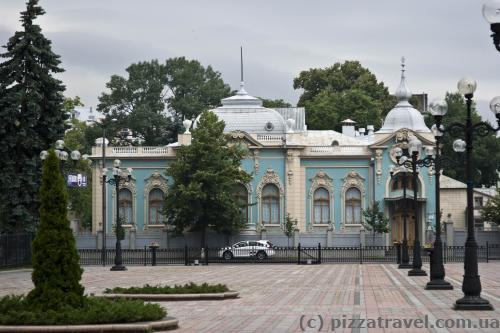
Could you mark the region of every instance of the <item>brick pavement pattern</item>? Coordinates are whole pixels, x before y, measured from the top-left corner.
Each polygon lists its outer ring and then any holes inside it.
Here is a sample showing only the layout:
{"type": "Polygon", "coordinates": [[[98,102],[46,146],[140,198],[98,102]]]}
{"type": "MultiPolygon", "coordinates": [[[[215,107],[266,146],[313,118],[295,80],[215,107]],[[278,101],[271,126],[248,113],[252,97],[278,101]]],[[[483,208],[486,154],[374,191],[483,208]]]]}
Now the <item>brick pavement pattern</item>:
{"type": "MultiPolygon", "coordinates": [[[[463,270],[463,264],[446,264],[447,278],[454,286],[455,290],[439,291],[425,291],[424,287],[429,277],[408,277],[405,270],[398,270],[394,264],[302,265],[253,265],[167,266],[146,267],[142,266],[129,266],[126,272],[110,272],[108,267],[85,267],[82,281],[87,293],[101,294],[105,288],[119,286],[126,287],[147,284],[175,284],[190,282],[225,283],[232,289],[240,292],[240,299],[213,301],[160,302],[171,316],[178,317],[180,328],[174,332],[212,332],[216,333],[231,332],[303,332],[302,327],[307,332],[430,332],[500,332],[500,328],[394,328],[391,323],[388,328],[333,328],[331,319],[337,319],[336,324],[343,320],[348,324],[352,318],[368,319],[415,319],[428,317],[430,324],[434,324],[436,319],[471,319],[473,324],[480,324],[479,320],[495,318],[500,321],[500,262],[480,263],[480,271],[484,297],[494,305],[495,311],[480,312],[476,311],[453,311],[452,305],[456,299],[462,296],[461,285],[463,270]],[[324,322],[320,331],[320,315],[324,322]]],[[[0,295],[27,293],[32,287],[30,270],[0,271],[0,295]]]]}

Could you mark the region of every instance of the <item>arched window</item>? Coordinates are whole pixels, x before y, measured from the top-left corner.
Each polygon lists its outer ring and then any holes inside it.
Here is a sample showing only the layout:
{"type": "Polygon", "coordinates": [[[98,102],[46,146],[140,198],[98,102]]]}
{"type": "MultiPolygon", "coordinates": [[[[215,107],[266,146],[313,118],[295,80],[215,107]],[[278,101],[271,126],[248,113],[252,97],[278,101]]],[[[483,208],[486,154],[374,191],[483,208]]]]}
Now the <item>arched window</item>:
{"type": "Polygon", "coordinates": [[[354,187],[350,187],[346,192],[345,197],[345,212],[346,224],[361,224],[361,194],[360,190],[354,187]]]}
{"type": "Polygon", "coordinates": [[[158,188],[153,188],[149,193],[148,203],[149,211],[149,219],[148,224],[160,224],[164,223],[164,216],[162,213],[164,205],[164,194],[162,190],[158,188]]]}
{"type": "Polygon", "coordinates": [[[262,193],[262,220],[264,224],[279,224],[280,218],[279,203],[280,205],[279,190],[274,184],[268,184],[263,187],[262,193]]]}
{"type": "Polygon", "coordinates": [[[313,201],[314,211],[314,223],[328,223],[330,219],[330,203],[329,192],[325,188],[321,187],[314,191],[313,201]]]}
{"type": "MultiPolygon", "coordinates": [[[[392,190],[394,191],[403,189],[403,181],[404,173],[399,173],[401,174],[397,174],[395,178],[392,182],[392,190]]],[[[413,190],[413,178],[411,174],[407,174],[406,177],[406,189],[409,190],[413,190]]]]}
{"type": "Polygon", "coordinates": [[[246,187],[242,184],[238,184],[234,186],[234,188],[233,193],[236,201],[240,206],[241,204],[240,211],[245,221],[248,221],[248,192],[246,187]]]}
{"type": "Polygon", "coordinates": [[[331,146],[336,147],[340,146],[339,145],[339,142],[337,140],[333,140],[331,144],[331,146]]]}
{"type": "Polygon", "coordinates": [[[119,190],[119,216],[121,220],[121,223],[126,224],[131,224],[134,222],[132,216],[133,218],[133,203],[132,194],[130,190],[125,188],[119,190]]]}

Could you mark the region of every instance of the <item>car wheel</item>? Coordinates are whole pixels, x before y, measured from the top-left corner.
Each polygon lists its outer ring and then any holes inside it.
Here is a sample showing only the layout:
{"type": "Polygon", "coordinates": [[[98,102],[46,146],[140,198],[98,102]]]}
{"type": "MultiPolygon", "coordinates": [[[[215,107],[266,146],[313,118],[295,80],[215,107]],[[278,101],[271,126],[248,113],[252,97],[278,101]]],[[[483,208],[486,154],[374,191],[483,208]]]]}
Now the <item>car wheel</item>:
{"type": "Polygon", "coordinates": [[[223,254],[223,258],[226,260],[231,260],[233,258],[233,254],[229,251],[225,251],[223,254]]]}
{"type": "Polygon", "coordinates": [[[257,254],[257,259],[259,260],[263,260],[267,258],[267,254],[263,251],[259,251],[257,254]]]}

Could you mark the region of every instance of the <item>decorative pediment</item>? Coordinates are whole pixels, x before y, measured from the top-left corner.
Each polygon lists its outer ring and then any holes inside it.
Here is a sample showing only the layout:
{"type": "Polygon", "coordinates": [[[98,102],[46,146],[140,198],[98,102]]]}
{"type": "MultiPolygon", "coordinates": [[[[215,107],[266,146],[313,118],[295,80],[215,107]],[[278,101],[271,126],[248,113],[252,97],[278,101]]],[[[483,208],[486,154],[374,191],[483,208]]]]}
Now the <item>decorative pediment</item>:
{"type": "Polygon", "coordinates": [[[284,188],[282,184],[279,176],[275,170],[271,168],[268,168],[262,178],[256,190],[257,190],[257,198],[261,197],[262,190],[265,185],[269,184],[273,184],[277,186],[280,192],[280,195],[283,195],[284,191],[284,188]]]}
{"type": "Polygon", "coordinates": [[[244,131],[237,130],[229,133],[230,141],[234,142],[235,143],[239,143],[245,145],[247,148],[252,147],[262,147],[262,144],[260,143],[249,135],[248,133],[244,131]]]}
{"type": "Polygon", "coordinates": [[[154,171],[149,177],[145,178],[144,196],[146,199],[152,189],[157,188],[161,189],[164,193],[166,193],[168,189],[167,179],[158,171],[154,171]]]}
{"type": "Polygon", "coordinates": [[[384,137],[370,145],[369,148],[373,149],[386,148],[387,143],[389,145],[391,140],[395,140],[395,144],[405,143],[407,142],[411,136],[415,136],[422,141],[423,145],[434,145],[434,141],[427,138],[418,133],[413,131],[410,129],[403,128],[398,130],[395,132],[384,137]]]}
{"type": "Polygon", "coordinates": [[[341,180],[343,180],[342,193],[344,193],[351,187],[357,187],[361,192],[364,196],[365,188],[364,184],[365,178],[361,176],[358,172],[352,170],[346,175],[347,176],[341,180]]]}
{"type": "Polygon", "coordinates": [[[316,189],[320,187],[325,187],[333,196],[333,178],[329,177],[327,173],[322,170],[319,170],[315,175],[315,176],[309,179],[312,184],[311,184],[309,192],[309,197],[312,197],[313,194],[316,189]]]}

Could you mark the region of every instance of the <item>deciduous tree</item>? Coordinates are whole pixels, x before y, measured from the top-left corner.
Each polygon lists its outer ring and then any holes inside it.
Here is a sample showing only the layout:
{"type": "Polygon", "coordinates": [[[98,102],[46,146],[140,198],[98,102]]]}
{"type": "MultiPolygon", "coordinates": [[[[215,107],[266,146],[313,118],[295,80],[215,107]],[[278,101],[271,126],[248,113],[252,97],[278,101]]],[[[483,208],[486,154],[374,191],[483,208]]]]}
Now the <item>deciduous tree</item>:
{"type": "Polygon", "coordinates": [[[225,125],[223,121],[219,121],[214,113],[206,111],[202,114],[196,127],[192,132],[192,141],[190,145],[182,146],[177,150],[177,159],[170,164],[165,173],[171,178],[173,183],[166,195],[165,213],[168,223],[174,226],[178,234],[187,231],[201,231],[201,248],[206,246],[206,231],[210,229],[220,233],[228,235],[237,231],[245,225],[246,219],[241,213],[241,203],[233,193],[236,184],[250,182],[251,176],[240,168],[240,164],[246,153],[238,144],[230,145],[228,136],[222,132],[225,125]]]}
{"type": "Polygon", "coordinates": [[[373,124],[377,130],[381,125],[383,118],[396,102],[383,83],[378,81],[374,74],[364,67],[357,61],[347,61],[342,64],[337,62],[332,66],[320,69],[316,68],[301,72],[294,80],[294,89],[304,89],[297,105],[306,107],[306,122],[309,129],[333,129],[339,131],[341,127],[341,121],[349,118],[355,120],[361,128],[373,124]]]}

